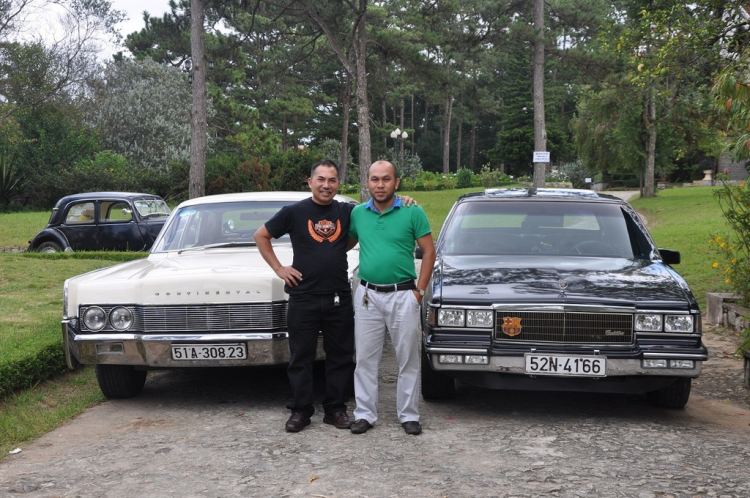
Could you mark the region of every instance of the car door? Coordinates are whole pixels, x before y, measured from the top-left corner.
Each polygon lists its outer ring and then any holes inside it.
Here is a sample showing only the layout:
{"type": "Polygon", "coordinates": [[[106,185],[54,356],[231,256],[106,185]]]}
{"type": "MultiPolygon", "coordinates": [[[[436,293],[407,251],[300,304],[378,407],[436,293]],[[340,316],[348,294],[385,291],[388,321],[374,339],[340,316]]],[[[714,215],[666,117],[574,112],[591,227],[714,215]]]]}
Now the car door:
{"type": "Polygon", "coordinates": [[[66,209],[62,223],[59,228],[64,234],[68,241],[73,251],[86,250],[97,250],[98,227],[96,223],[96,203],[91,200],[83,200],[69,204],[66,209]]]}
{"type": "Polygon", "coordinates": [[[133,209],[129,202],[125,200],[103,200],[99,202],[100,214],[100,222],[98,226],[98,241],[100,250],[124,251],[143,250],[146,245],[137,223],[133,209]]]}

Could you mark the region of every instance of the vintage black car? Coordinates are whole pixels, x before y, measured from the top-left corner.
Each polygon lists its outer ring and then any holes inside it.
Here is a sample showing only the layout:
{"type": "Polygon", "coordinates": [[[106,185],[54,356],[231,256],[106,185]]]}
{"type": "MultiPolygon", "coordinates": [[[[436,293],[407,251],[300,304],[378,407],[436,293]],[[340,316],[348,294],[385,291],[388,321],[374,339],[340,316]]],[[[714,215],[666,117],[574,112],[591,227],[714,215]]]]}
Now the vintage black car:
{"type": "Polygon", "coordinates": [[[699,307],[685,280],[670,266],[680,262],[680,252],[657,248],[640,217],[627,202],[612,196],[580,189],[493,189],[461,196],[450,211],[436,243],[437,259],[423,304],[422,394],[427,400],[455,396],[455,379],[476,386],[501,389],[644,393],[656,406],[682,408],[688,401],[692,379],[698,376],[708,353],[701,341],[701,317],[699,307]]]}
{"type": "Polygon", "coordinates": [[[29,251],[48,252],[101,250],[124,251],[148,251],[161,230],[170,212],[169,207],[160,196],[142,193],[110,192],[94,192],[70,195],[60,199],[53,209],[47,226],[29,241],[29,251]]]}

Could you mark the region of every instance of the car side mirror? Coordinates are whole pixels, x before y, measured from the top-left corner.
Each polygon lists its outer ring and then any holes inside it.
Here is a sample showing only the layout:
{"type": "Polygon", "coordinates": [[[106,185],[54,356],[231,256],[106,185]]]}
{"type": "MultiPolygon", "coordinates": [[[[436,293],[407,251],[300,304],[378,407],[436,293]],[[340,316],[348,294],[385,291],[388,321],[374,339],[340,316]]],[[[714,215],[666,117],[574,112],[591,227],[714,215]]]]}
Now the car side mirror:
{"type": "Polygon", "coordinates": [[[671,250],[667,249],[663,249],[659,248],[658,250],[662,259],[664,263],[670,265],[679,264],[681,261],[681,256],[679,251],[671,250]]]}
{"type": "Polygon", "coordinates": [[[423,257],[423,253],[421,247],[417,246],[416,246],[414,251],[414,255],[415,259],[417,259],[421,260],[423,257]]]}

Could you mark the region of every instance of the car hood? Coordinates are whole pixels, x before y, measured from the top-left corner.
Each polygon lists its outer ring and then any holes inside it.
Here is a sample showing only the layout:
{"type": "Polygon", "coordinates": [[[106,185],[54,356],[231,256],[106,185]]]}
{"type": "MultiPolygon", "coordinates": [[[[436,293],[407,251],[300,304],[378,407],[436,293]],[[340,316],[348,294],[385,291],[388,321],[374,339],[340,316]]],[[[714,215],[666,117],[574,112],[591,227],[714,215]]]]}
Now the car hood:
{"type": "Polygon", "coordinates": [[[686,308],[689,304],[696,307],[694,298],[684,280],[668,266],[656,261],[609,258],[586,258],[579,257],[559,258],[551,262],[549,257],[539,258],[529,257],[507,258],[500,260],[496,257],[474,256],[453,256],[443,258],[436,266],[433,283],[434,287],[434,298],[440,299],[443,304],[456,303],[476,303],[480,302],[529,304],[540,303],[579,304],[646,307],[650,305],[661,307],[665,306],[686,308]]]}
{"type": "MultiPolygon", "coordinates": [[[[117,265],[78,276],[67,281],[68,297],[70,305],[87,304],[111,304],[118,303],[152,305],[176,305],[279,301],[287,299],[283,281],[276,276],[255,247],[241,247],[150,254],[148,258],[117,265]]],[[[284,266],[292,263],[292,247],[288,245],[274,245],[275,254],[284,266]]],[[[356,266],[358,251],[350,251],[350,270],[356,266]]]]}

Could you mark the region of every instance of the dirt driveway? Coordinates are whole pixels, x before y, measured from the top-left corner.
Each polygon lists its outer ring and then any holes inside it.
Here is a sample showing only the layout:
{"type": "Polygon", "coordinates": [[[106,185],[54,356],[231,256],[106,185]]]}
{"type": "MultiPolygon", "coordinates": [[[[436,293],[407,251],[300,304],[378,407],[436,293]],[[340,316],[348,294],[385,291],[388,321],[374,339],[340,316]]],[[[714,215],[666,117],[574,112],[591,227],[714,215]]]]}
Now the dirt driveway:
{"type": "Polygon", "coordinates": [[[323,424],[320,412],[315,415],[311,426],[293,435],[283,431],[290,394],[284,369],[220,369],[201,372],[162,372],[150,377],[142,396],[132,400],[104,402],[70,423],[0,461],[0,496],[67,497],[185,497],[264,496],[349,497],[602,496],[607,497],[750,496],[748,469],[750,455],[750,392],[741,387],[742,363],[733,353],[737,334],[709,329],[706,339],[712,354],[685,410],[664,410],[649,406],[642,397],[599,394],[493,391],[460,385],[457,400],[421,404],[424,433],[419,437],[405,435],[395,417],[395,362],[389,348],[381,369],[381,419],[367,434],[357,435],[323,424]]]}

